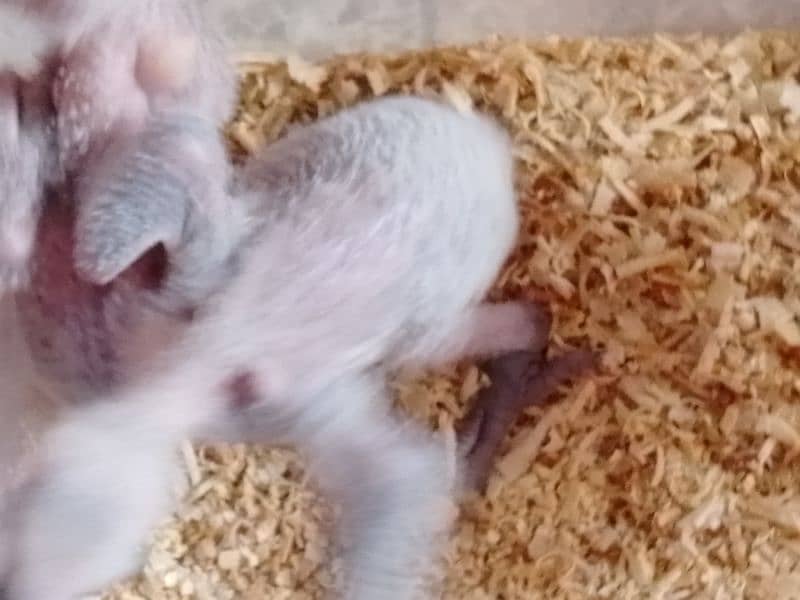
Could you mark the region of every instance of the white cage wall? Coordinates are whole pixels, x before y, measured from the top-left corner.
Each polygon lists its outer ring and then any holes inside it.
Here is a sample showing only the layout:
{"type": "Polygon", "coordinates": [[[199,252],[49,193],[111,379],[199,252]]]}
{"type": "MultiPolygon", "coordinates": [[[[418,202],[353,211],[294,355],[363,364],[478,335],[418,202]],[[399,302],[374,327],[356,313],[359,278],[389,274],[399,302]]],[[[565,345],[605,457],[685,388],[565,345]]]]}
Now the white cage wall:
{"type": "Polygon", "coordinates": [[[236,50],[242,52],[296,53],[311,59],[323,58],[333,53],[357,51],[384,51],[472,41],[497,33],[514,36],[535,37],[552,33],[571,35],[603,34],[620,35],[654,32],[688,33],[700,30],[708,33],[731,32],[749,28],[787,28],[800,25],[800,0],[204,0],[207,6],[222,23],[236,50]]]}

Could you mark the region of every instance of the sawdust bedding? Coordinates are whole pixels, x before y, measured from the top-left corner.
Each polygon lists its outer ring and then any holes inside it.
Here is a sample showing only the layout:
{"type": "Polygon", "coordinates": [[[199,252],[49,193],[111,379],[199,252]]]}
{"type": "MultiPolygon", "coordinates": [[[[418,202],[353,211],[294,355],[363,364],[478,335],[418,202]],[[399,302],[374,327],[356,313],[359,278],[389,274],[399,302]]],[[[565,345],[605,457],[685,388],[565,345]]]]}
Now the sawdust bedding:
{"type": "MultiPolygon", "coordinates": [[[[601,375],[570,388],[551,406],[531,411],[512,435],[486,498],[466,501],[448,554],[445,599],[598,598],[800,598],[800,478],[794,472],[800,449],[800,113],[800,34],[747,34],[732,39],[651,37],[637,42],[548,39],[534,44],[494,40],[478,46],[383,57],[353,55],[319,66],[259,57],[243,62],[242,105],[229,130],[234,149],[249,151],[278,137],[293,122],[306,122],[367,97],[400,91],[443,97],[464,110],[474,107],[497,115],[513,132],[520,169],[520,202],[525,219],[518,249],[499,280],[497,296],[531,294],[550,300],[556,315],[554,347],[589,343],[605,350],[601,375]]],[[[143,576],[111,592],[109,598],[316,599],[333,579],[326,560],[325,510],[310,489],[301,460],[290,452],[240,447],[188,448],[184,450],[190,489],[178,516],[157,533],[143,576]]],[[[481,381],[475,368],[465,365],[398,387],[401,404],[446,436],[481,381]]]]}

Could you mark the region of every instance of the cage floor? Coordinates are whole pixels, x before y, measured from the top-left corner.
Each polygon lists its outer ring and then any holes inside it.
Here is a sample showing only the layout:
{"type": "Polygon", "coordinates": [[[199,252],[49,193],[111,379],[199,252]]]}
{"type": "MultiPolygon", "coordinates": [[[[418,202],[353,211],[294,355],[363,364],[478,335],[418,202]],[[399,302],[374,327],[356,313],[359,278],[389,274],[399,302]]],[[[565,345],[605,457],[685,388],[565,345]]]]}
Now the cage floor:
{"type": "MultiPolygon", "coordinates": [[[[367,97],[401,90],[443,96],[462,108],[472,106],[497,114],[513,133],[520,165],[519,198],[525,221],[518,249],[498,282],[497,295],[535,294],[550,301],[556,315],[554,347],[590,342],[605,349],[602,375],[570,388],[550,407],[532,411],[513,433],[485,498],[465,501],[449,552],[445,599],[613,598],[617,599],[800,598],[800,479],[795,472],[800,449],[800,89],[800,35],[751,33],[731,39],[653,37],[637,41],[547,40],[533,44],[495,40],[480,46],[392,56],[352,56],[314,67],[299,61],[243,63],[242,105],[229,130],[236,149],[251,150],[277,137],[290,123],[307,121],[367,97]]],[[[302,463],[291,453],[262,448],[185,448],[191,490],[177,517],[158,532],[143,575],[110,593],[110,598],[315,599],[330,580],[322,509],[306,481],[302,463]]],[[[468,365],[398,387],[401,404],[430,425],[448,432],[478,384],[478,371],[468,365]]]]}

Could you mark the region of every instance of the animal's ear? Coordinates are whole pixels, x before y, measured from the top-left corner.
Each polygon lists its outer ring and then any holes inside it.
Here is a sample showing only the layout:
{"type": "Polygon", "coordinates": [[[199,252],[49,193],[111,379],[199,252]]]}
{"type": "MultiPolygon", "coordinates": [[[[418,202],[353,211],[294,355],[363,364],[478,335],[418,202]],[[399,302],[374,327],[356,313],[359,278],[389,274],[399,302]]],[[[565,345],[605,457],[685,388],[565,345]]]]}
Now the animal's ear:
{"type": "Polygon", "coordinates": [[[78,212],[76,226],[75,259],[78,272],[93,283],[101,285],[109,283],[132,265],[154,246],[161,243],[170,253],[181,243],[193,192],[198,184],[192,180],[192,171],[185,166],[185,159],[179,152],[178,142],[183,134],[179,124],[154,122],[141,135],[130,138],[123,135],[112,141],[103,156],[99,157],[84,170],[77,187],[78,212]]]}
{"type": "Polygon", "coordinates": [[[90,165],[85,168],[76,190],[78,213],[76,236],[76,269],[94,284],[109,283],[156,244],[161,243],[171,255],[180,248],[194,241],[188,223],[191,218],[210,219],[216,202],[225,196],[229,165],[216,126],[202,119],[175,113],[152,115],[144,131],[131,137],[123,133],[113,140],[100,157],[93,157],[90,165]]]}
{"type": "Polygon", "coordinates": [[[99,285],[107,284],[146,256],[148,252],[161,248],[168,252],[180,242],[187,211],[186,192],[169,180],[166,174],[126,177],[120,184],[109,186],[105,192],[88,198],[86,203],[80,207],[76,227],[75,258],[77,271],[89,281],[99,285]]]}

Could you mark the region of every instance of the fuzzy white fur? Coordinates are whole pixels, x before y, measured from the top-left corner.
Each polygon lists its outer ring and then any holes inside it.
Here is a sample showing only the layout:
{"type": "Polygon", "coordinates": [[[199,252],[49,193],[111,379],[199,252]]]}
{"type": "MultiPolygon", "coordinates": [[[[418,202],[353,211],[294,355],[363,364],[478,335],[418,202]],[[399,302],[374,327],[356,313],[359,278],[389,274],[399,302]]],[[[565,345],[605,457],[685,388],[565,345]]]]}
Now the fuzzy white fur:
{"type": "Polygon", "coordinates": [[[507,135],[484,117],[465,115],[431,102],[406,97],[369,102],[294,132],[249,161],[233,185],[236,199],[249,215],[248,235],[242,237],[233,279],[201,309],[197,319],[149,371],[100,402],[73,412],[47,439],[39,485],[26,491],[23,514],[17,514],[19,552],[11,590],[12,600],[65,600],[133,569],[148,529],[169,506],[170,454],[182,439],[216,436],[269,443],[289,443],[306,452],[323,488],[343,504],[343,525],[353,544],[348,560],[349,600],[407,600],[417,593],[414,564],[430,564],[442,519],[428,511],[450,492],[444,449],[414,427],[391,418],[383,378],[388,369],[448,360],[465,354],[486,355],[543,343],[536,319],[518,304],[484,305],[481,301],[515,240],[518,220],[513,188],[511,148],[507,135]],[[242,412],[232,410],[223,382],[240,371],[252,371],[262,402],[242,412]],[[109,536],[108,523],[125,514],[125,526],[109,536]]]}

